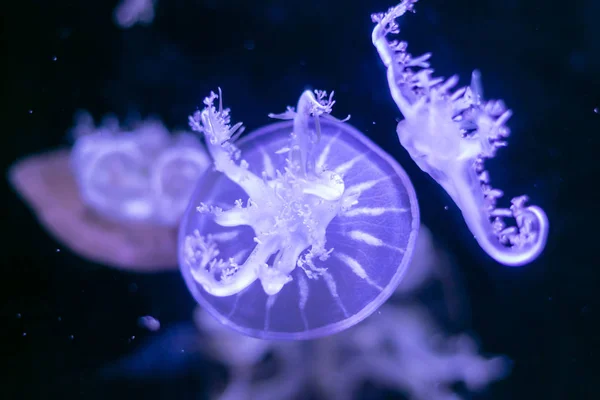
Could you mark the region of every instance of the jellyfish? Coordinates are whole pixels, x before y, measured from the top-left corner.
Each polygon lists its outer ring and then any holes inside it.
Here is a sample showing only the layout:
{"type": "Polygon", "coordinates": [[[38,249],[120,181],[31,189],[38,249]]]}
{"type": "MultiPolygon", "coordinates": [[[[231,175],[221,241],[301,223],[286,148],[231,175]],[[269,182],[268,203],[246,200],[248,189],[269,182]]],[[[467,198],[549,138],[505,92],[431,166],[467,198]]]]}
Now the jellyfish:
{"type": "Polygon", "coordinates": [[[126,131],[103,128],[79,135],[71,153],[71,165],[82,197],[85,203],[99,214],[110,220],[135,223],[140,222],[152,223],[159,226],[177,226],[192,194],[191,188],[211,163],[198,138],[188,132],[181,132],[173,135],[158,121],[148,120],[132,131],[126,131]]]}
{"type": "Polygon", "coordinates": [[[88,113],[78,115],[73,131],[76,140],[73,149],[61,148],[26,157],[10,167],[8,174],[9,181],[17,193],[32,210],[39,222],[63,245],[86,259],[116,268],[146,272],[151,272],[177,268],[177,226],[191,196],[190,183],[195,182],[209,165],[209,159],[197,137],[188,133],[172,135],[157,120],[147,120],[129,132],[119,127],[118,121],[107,119],[97,128],[88,113]]]}
{"type": "Polygon", "coordinates": [[[549,226],[547,216],[540,207],[527,205],[528,197],[524,195],[512,198],[510,208],[496,207],[497,200],[503,196],[503,191],[491,187],[489,174],[484,168],[484,161],[494,157],[498,148],[506,146],[510,131],[506,124],[512,113],[501,100],[484,101],[480,72],[476,70],[472,74],[470,86],[451,91],[458,83],[458,76],[453,76],[448,79],[433,77],[429,62],[430,53],[414,58],[407,51],[407,42],[388,39],[388,35],[400,33],[397,18],[414,9],[414,4],[419,0],[403,0],[400,4],[389,9],[387,13],[372,14],[372,20],[376,25],[372,33],[372,41],[387,70],[388,83],[393,98],[404,118],[397,126],[398,138],[417,165],[443,187],[460,209],[467,225],[482,249],[497,262],[509,266],[520,266],[535,260],[542,252],[546,244],[549,226]],[[505,219],[514,219],[516,225],[507,225],[505,219]]]}
{"type": "Polygon", "coordinates": [[[336,333],[357,323],[372,313],[390,296],[401,280],[412,256],[419,225],[418,205],[413,187],[405,172],[394,159],[343,120],[332,117],[333,93],[304,91],[296,108],[288,107],[286,113],[269,115],[283,121],[266,126],[239,140],[244,128],[241,122],[231,126],[230,109],[223,109],[221,91],[204,99],[205,108],[189,118],[192,129],[203,134],[214,164],[214,171],[208,172],[197,186],[180,227],[179,256],[181,271],[189,289],[199,304],[223,324],[247,335],[265,339],[307,339],[336,333]],[[389,224],[390,217],[402,223],[389,224]]]}

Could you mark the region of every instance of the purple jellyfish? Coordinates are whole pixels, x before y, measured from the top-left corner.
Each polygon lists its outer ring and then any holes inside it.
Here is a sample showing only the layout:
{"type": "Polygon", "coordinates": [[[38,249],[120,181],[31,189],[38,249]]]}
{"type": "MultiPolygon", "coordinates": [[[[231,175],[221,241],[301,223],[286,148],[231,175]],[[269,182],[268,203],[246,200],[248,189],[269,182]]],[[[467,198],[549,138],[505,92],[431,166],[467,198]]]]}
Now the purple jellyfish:
{"type": "Polygon", "coordinates": [[[191,195],[193,184],[210,164],[210,160],[197,137],[183,133],[172,136],[159,121],[146,120],[130,132],[123,131],[116,120],[106,120],[97,128],[89,114],[83,113],[77,118],[73,131],[76,141],[73,150],[62,149],[28,157],[12,165],[8,174],[9,181],[43,226],[61,243],[82,257],[117,268],[146,272],[177,268],[177,227],[191,195]]]}
{"type": "Polygon", "coordinates": [[[535,260],[542,252],[546,244],[549,226],[547,217],[543,210],[536,206],[527,206],[528,197],[524,195],[512,199],[510,209],[496,207],[497,200],[504,194],[501,190],[491,188],[489,174],[484,169],[484,160],[495,156],[497,149],[508,144],[503,140],[511,133],[506,123],[512,114],[501,100],[484,101],[479,71],[473,72],[470,86],[450,91],[458,82],[457,75],[446,79],[432,76],[433,72],[428,61],[432,53],[413,58],[407,51],[407,42],[387,39],[389,34],[398,34],[400,30],[396,20],[408,11],[412,11],[417,0],[403,0],[400,4],[389,9],[387,13],[372,14],[372,19],[376,24],[372,34],[372,41],[387,69],[388,84],[393,98],[405,119],[398,124],[397,130],[400,141],[416,163],[447,191],[461,211],[468,227],[483,250],[498,262],[508,266],[520,266],[535,260]],[[507,226],[504,218],[513,218],[517,226],[507,226]]]}
{"type": "Polygon", "coordinates": [[[210,160],[199,140],[189,133],[184,132],[173,135],[158,121],[148,120],[132,131],[111,130],[107,127],[95,130],[91,133],[80,134],[71,153],[71,164],[84,202],[99,214],[110,220],[126,222],[143,222],[163,226],[177,226],[193,192],[192,186],[210,165],[210,160]]]}
{"type": "Polygon", "coordinates": [[[269,117],[294,121],[282,122],[264,127],[237,141],[243,130],[241,122],[231,127],[229,109],[223,109],[221,95],[212,94],[204,100],[205,108],[189,118],[192,129],[202,133],[214,162],[214,171],[203,176],[193,196],[180,228],[179,257],[182,273],[194,298],[220,322],[250,336],[269,339],[307,339],[332,334],[353,326],[376,310],[393,292],[401,281],[412,256],[419,225],[419,214],[416,196],[409,178],[396,161],[354,128],[330,115],[334,100],[323,91],[305,91],[300,97],[297,110],[289,106],[285,113],[269,117]],[[219,98],[218,109],[213,103],[219,98]]]}

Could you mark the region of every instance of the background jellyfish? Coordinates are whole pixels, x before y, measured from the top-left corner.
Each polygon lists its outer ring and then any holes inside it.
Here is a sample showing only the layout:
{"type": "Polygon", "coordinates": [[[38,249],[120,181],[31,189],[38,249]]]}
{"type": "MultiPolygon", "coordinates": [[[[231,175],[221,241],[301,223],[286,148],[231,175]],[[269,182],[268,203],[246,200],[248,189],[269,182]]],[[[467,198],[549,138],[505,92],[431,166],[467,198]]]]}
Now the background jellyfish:
{"type": "Polygon", "coordinates": [[[74,146],[71,158],[72,167],[83,198],[87,205],[106,218],[113,220],[127,222],[145,222],[174,227],[178,224],[192,194],[190,187],[197,182],[210,163],[209,159],[197,138],[189,133],[181,132],[172,135],[160,122],[149,120],[142,123],[135,130],[128,132],[115,127],[104,126],[99,129],[87,127],[89,116],[81,116],[75,133],[78,137],[74,146]],[[85,133],[89,129],[93,133],[85,133]]]}
{"type": "Polygon", "coordinates": [[[417,164],[444,188],[461,210],[466,223],[483,250],[498,262],[510,266],[519,266],[535,260],[545,248],[548,232],[548,220],[543,210],[536,206],[527,206],[528,197],[524,195],[512,199],[510,209],[496,207],[496,201],[504,195],[502,191],[491,187],[489,173],[484,170],[484,160],[494,157],[498,148],[507,146],[505,139],[511,132],[505,124],[512,114],[501,100],[484,101],[479,71],[473,72],[471,86],[449,91],[459,82],[456,75],[446,80],[432,76],[433,72],[428,61],[432,53],[413,58],[407,51],[407,42],[387,39],[388,35],[400,33],[399,26],[395,19],[412,10],[417,0],[405,0],[385,13],[373,14],[372,18],[376,25],[372,34],[372,41],[387,69],[388,83],[393,97],[405,119],[398,124],[397,130],[400,141],[417,164]],[[516,226],[506,226],[505,217],[516,220],[516,226]]]}
{"type": "Polygon", "coordinates": [[[297,108],[271,117],[294,120],[265,127],[236,142],[243,129],[241,122],[231,127],[228,109],[223,109],[221,97],[213,93],[205,101],[206,107],[189,118],[192,128],[204,134],[208,149],[214,161],[215,173],[204,177],[197,188],[181,226],[179,258],[182,272],[193,297],[222,323],[248,335],[273,339],[305,339],[334,333],[353,325],[370,314],[388,298],[401,280],[413,251],[419,219],[415,193],[407,176],[395,161],[356,130],[330,116],[334,96],[320,91],[306,91],[301,96],[297,108]],[[400,222],[393,225],[386,224],[391,214],[400,222]]]}
{"type": "Polygon", "coordinates": [[[144,121],[131,131],[121,128],[116,120],[108,119],[99,127],[95,127],[90,115],[84,113],[79,115],[73,131],[76,140],[72,150],[61,149],[26,158],[11,167],[9,177],[12,185],[33,210],[40,221],[58,240],[83,257],[102,263],[128,269],[161,269],[176,264],[176,228],[191,196],[190,189],[209,165],[209,160],[197,138],[187,133],[170,134],[161,123],[155,120],[144,121]]]}

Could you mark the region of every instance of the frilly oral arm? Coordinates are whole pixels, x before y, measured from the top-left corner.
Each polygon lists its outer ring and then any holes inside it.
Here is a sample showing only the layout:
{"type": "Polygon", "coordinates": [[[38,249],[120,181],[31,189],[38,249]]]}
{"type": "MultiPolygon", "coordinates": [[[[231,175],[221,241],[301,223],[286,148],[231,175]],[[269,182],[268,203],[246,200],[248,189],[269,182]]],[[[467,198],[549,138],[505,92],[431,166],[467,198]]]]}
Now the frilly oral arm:
{"type": "Polygon", "coordinates": [[[263,180],[248,170],[248,163],[243,159],[238,163],[240,152],[235,143],[244,130],[243,124],[239,122],[233,126],[230,125],[230,109],[223,109],[221,89],[218,95],[213,92],[204,100],[205,107],[202,111],[198,111],[189,117],[189,124],[192,130],[205,134],[207,148],[213,159],[215,169],[223,173],[230,179],[240,185],[249,196],[254,199],[261,197],[266,189],[263,180]],[[215,99],[219,99],[219,109],[214,106],[215,99]]]}
{"type": "Polygon", "coordinates": [[[342,123],[348,120],[350,116],[342,120],[337,119],[330,114],[335,103],[333,90],[328,96],[327,91],[317,90],[313,91],[305,90],[298,101],[297,111],[292,107],[288,107],[285,113],[268,115],[272,118],[294,120],[290,154],[290,161],[295,173],[299,175],[299,178],[304,180],[304,186],[303,193],[310,194],[332,201],[340,198],[344,190],[343,184],[331,184],[342,180],[329,171],[316,171],[313,150],[314,145],[318,143],[321,137],[320,118],[323,118],[342,123]],[[316,137],[313,137],[312,131],[309,125],[311,118],[314,120],[316,137]]]}

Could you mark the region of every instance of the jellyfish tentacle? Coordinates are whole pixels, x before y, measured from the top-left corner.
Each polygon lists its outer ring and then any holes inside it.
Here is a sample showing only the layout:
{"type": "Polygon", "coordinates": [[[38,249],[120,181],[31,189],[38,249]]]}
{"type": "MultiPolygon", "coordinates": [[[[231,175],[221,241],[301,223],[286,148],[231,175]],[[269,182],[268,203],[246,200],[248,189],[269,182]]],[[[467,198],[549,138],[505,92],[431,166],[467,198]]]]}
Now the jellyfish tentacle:
{"type": "Polygon", "coordinates": [[[245,128],[241,122],[231,126],[230,109],[223,109],[221,89],[218,95],[213,92],[204,100],[205,107],[202,111],[198,111],[189,117],[189,124],[192,130],[204,134],[208,150],[213,159],[215,169],[223,173],[230,179],[238,184],[253,198],[261,197],[265,188],[263,180],[248,170],[248,163],[243,159],[238,163],[240,152],[234,142],[243,132],[245,128]],[[214,106],[215,99],[219,99],[219,109],[214,106]]]}
{"type": "Polygon", "coordinates": [[[404,116],[411,111],[411,101],[410,97],[406,92],[404,86],[397,84],[405,80],[403,66],[418,65],[424,68],[428,68],[430,64],[426,62],[431,55],[428,53],[414,60],[407,57],[403,60],[399,60],[398,54],[403,54],[407,46],[407,42],[393,41],[388,41],[387,34],[398,34],[400,30],[396,20],[407,12],[414,12],[414,4],[419,0],[405,0],[396,6],[391,8],[385,13],[378,13],[371,16],[372,20],[376,25],[372,33],[372,42],[376,48],[387,70],[387,77],[392,96],[404,116]]]}
{"type": "Polygon", "coordinates": [[[290,274],[296,267],[300,255],[308,245],[304,240],[298,240],[300,241],[291,243],[286,246],[282,246],[277,255],[271,267],[265,263],[260,265],[258,275],[260,279],[263,289],[267,295],[273,295],[278,293],[283,287],[286,284],[292,280],[290,274]]]}
{"type": "Polygon", "coordinates": [[[548,220],[543,210],[535,206],[525,206],[526,196],[514,198],[510,211],[494,208],[501,192],[489,186],[489,174],[483,167],[485,159],[494,158],[498,149],[507,145],[505,139],[511,133],[506,124],[512,113],[501,100],[484,100],[480,71],[473,71],[470,85],[451,91],[458,83],[458,76],[453,76],[447,79],[435,77],[429,63],[430,52],[416,58],[407,53],[407,42],[388,39],[388,35],[400,33],[397,19],[409,11],[414,11],[414,4],[419,0],[403,0],[400,4],[389,9],[387,13],[373,14],[372,19],[376,24],[372,34],[372,40],[386,68],[389,87],[393,98],[404,117],[397,127],[399,140],[422,170],[426,172],[444,188],[460,209],[469,228],[484,251],[498,262],[510,266],[520,266],[535,260],[545,248],[549,227],[548,220]],[[507,228],[503,221],[506,216],[514,218],[517,226],[507,228]]]}
{"type": "Polygon", "coordinates": [[[245,289],[259,277],[259,273],[271,255],[277,251],[277,244],[275,240],[258,243],[242,265],[237,264],[233,259],[225,260],[218,258],[219,252],[216,244],[210,236],[204,237],[197,231],[185,238],[186,259],[191,268],[192,275],[197,282],[201,284],[206,291],[212,295],[221,297],[228,296],[238,293],[245,289]]]}
{"type": "Polygon", "coordinates": [[[303,179],[304,186],[303,193],[317,196],[329,201],[334,201],[341,198],[344,188],[343,181],[339,175],[333,171],[316,171],[316,161],[313,149],[314,145],[318,143],[321,135],[319,117],[340,122],[348,121],[350,115],[341,121],[330,115],[335,102],[333,90],[328,96],[326,91],[319,90],[311,91],[306,89],[300,97],[297,106],[297,110],[289,106],[285,112],[280,114],[268,114],[272,118],[294,120],[294,130],[292,136],[290,154],[290,161],[293,171],[303,179]],[[314,121],[315,129],[314,135],[310,125],[311,117],[314,121]]]}
{"type": "Polygon", "coordinates": [[[293,162],[297,159],[303,175],[314,173],[315,163],[313,152],[313,147],[320,139],[320,131],[319,118],[321,115],[330,113],[335,102],[333,99],[334,92],[332,91],[327,99],[326,91],[315,91],[315,94],[307,89],[300,97],[297,108],[298,110],[294,119],[294,131],[291,156],[293,162]],[[309,126],[309,120],[312,116],[314,119],[317,138],[313,138],[312,130],[309,126]]]}
{"type": "Polygon", "coordinates": [[[526,206],[527,196],[520,196],[512,199],[510,209],[496,208],[496,199],[501,196],[502,192],[482,182],[471,165],[463,165],[464,179],[454,183],[452,189],[447,190],[460,209],[467,224],[481,248],[490,256],[498,262],[508,266],[520,266],[530,262],[539,256],[546,244],[549,225],[547,217],[543,210],[536,206],[526,206]],[[516,226],[506,227],[505,218],[511,218],[515,220],[516,226]],[[470,186],[465,183],[470,182],[470,186]]]}

